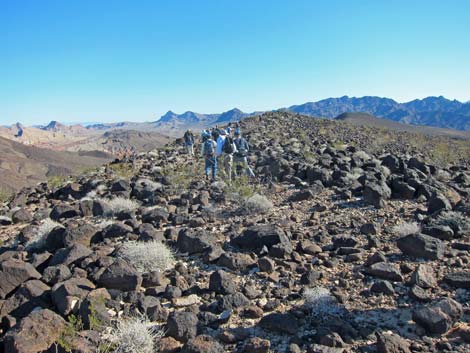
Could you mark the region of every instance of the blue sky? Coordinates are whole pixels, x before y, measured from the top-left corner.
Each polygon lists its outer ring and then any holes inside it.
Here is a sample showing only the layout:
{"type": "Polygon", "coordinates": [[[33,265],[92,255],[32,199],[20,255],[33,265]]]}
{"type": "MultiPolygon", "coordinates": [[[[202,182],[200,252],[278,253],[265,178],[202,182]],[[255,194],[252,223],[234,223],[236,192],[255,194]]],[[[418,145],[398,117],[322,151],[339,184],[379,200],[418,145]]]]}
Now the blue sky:
{"type": "Polygon", "coordinates": [[[401,101],[433,95],[466,101],[470,100],[470,20],[470,0],[428,1],[305,0],[279,1],[275,0],[151,1],[0,0],[0,125],[20,121],[26,124],[44,123],[53,119],[65,122],[90,121],[155,120],[169,109],[179,113],[189,110],[205,113],[220,112],[236,107],[246,111],[264,110],[344,95],[355,96],[371,95],[386,96],[401,101]]]}

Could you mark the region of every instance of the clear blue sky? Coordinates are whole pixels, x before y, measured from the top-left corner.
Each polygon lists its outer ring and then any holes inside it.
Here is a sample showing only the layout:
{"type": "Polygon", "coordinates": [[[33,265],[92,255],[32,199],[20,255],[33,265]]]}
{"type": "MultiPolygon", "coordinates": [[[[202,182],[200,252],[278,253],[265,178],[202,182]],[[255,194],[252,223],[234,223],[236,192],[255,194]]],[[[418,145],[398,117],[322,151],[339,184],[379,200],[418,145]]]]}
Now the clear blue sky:
{"type": "Polygon", "coordinates": [[[386,96],[402,102],[435,94],[463,101],[470,100],[470,0],[429,1],[291,0],[138,1],[100,0],[0,0],[0,125],[20,121],[27,124],[43,123],[53,119],[65,122],[80,121],[153,121],[169,109],[179,113],[189,110],[205,113],[220,112],[236,107],[246,111],[264,110],[344,95],[356,96],[371,95],[386,96]]]}

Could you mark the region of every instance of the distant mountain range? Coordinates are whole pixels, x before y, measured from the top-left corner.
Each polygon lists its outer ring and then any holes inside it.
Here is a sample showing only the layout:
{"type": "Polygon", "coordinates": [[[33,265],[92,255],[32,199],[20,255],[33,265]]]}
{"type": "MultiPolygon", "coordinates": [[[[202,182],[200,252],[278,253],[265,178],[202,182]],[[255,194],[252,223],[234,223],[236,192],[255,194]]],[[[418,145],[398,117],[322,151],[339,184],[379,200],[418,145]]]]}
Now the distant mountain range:
{"type": "Polygon", "coordinates": [[[389,119],[397,122],[418,125],[446,128],[470,131],[470,103],[462,103],[456,100],[449,100],[441,96],[437,97],[428,97],[421,100],[417,99],[406,103],[399,103],[391,99],[369,96],[359,98],[344,96],[340,98],[330,98],[316,102],[311,102],[300,105],[295,105],[285,109],[286,110],[312,116],[334,118],[343,113],[348,112],[359,112],[368,113],[377,117],[389,119]]]}
{"type": "MultiPolygon", "coordinates": [[[[441,96],[414,100],[404,103],[398,103],[392,99],[372,96],[367,96],[359,98],[344,96],[339,98],[331,98],[273,110],[274,111],[289,111],[315,117],[319,117],[332,119],[344,113],[365,113],[400,123],[452,129],[470,131],[470,102],[464,103],[454,100],[449,100],[441,96]]],[[[86,125],[66,125],[53,121],[44,126],[36,126],[41,130],[66,133],[71,132],[83,134],[83,130],[93,131],[117,129],[129,129],[141,131],[157,130],[162,133],[171,136],[180,135],[181,131],[188,128],[199,129],[219,124],[224,124],[231,121],[237,121],[249,116],[255,115],[262,112],[247,113],[235,108],[219,114],[203,114],[190,111],[180,114],[169,111],[156,121],[139,123],[135,122],[97,123],[86,125]]],[[[21,135],[22,125],[17,123],[15,128],[21,135]]]]}
{"type": "MultiPolygon", "coordinates": [[[[391,120],[401,123],[470,131],[470,103],[462,103],[456,100],[449,100],[443,97],[428,97],[421,100],[417,99],[406,103],[400,103],[388,98],[368,96],[359,98],[345,96],[338,98],[330,98],[314,102],[310,102],[279,109],[315,117],[334,118],[344,113],[367,113],[377,117],[391,120]]],[[[179,114],[169,111],[153,124],[156,128],[167,129],[180,129],[186,127],[201,127],[225,123],[231,121],[236,121],[248,116],[254,115],[258,113],[245,113],[236,108],[220,114],[201,114],[189,111],[179,114]]]]}

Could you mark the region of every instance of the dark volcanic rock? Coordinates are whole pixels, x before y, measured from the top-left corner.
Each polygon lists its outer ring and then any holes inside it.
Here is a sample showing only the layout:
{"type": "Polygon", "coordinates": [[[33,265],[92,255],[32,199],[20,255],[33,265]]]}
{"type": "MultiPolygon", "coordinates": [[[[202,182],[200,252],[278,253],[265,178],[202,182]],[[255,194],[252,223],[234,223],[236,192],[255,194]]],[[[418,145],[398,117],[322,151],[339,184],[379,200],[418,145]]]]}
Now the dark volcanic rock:
{"type": "Polygon", "coordinates": [[[265,246],[269,248],[270,247],[277,244],[280,244],[291,249],[292,247],[289,239],[285,232],[281,228],[274,225],[269,224],[267,225],[259,225],[253,226],[247,229],[240,235],[232,239],[231,243],[235,246],[245,249],[260,249],[265,246]]]}
{"type": "Polygon", "coordinates": [[[395,334],[391,333],[377,333],[377,353],[411,353],[410,344],[406,340],[399,336],[395,334]]]}
{"type": "Polygon", "coordinates": [[[433,288],[437,285],[437,281],[435,277],[433,272],[432,267],[424,264],[419,264],[418,266],[412,275],[411,279],[411,283],[423,288],[433,288]]]}
{"type": "Polygon", "coordinates": [[[200,335],[187,341],[183,347],[180,353],[224,353],[225,351],[224,347],[212,337],[208,335],[200,335]]]}
{"type": "Polygon", "coordinates": [[[51,219],[56,221],[60,219],[71,218],[77,217],[79,214],[78,210],[74,207],[66,204],[62,204],[60,205],[56,205],[52,210],[49,216],[50,216],[51,219]]]}
{"type": "Polygon", "coordinates": [[[4,298],[17,287],[26,281],[30,279],[37,279],[41,278],[41,275],[31,264],[23,262],[24,261],[13,259],[8,260],[4,261],[0,264],[0,298],[4,298]]]}
{"type": "Polygon", "coordinates": [[[290,334],[292,335],[296,333],[299,327],[299,324],[297,320],[292,314],[286,313],[272,313],[274,314],[269,314],[263,317],[259,323],[260,327],[269,331],[273,331],[281,333],[290,334]]]}
{"type": "Polygon", "coordinates": [[[92,252],[90,249],[83,245],[79,244],[75,244],[70,247],[58,250],[51,260],[49,264],[51,266],[59,265],[61,264],[65,265],[69,265],[90,255],[92,252]]]}
{"type": "Polygon", "coordinates": [[[212,273],[210,277],[209,284],[209,289],[219,294],[232,294],[236,292],[237,287],[230,275],[226,272],[222,270],[219,270],[212,273]]]}
{"type": "Polygon", "coordinates": [[[116,259],[113,264],[106,268],[106,269],[99,278],[98,283],[106,288],[114,289],[118,289],[124,291],[130,291],[138,289],[142,283],[142,277],[135,268],[130,265],[124,260],[120,259],[116,259]]]}
{"type": "Polygon", "coordinates": [[[413,320],[425,328],[429,333],[442,334],[448,331],[454,324],[457,321],[462,317],[463,311],[461,304],[449,298],[446,298],[434,304],[424,307],[413,312],[413,320]]]}
{"type": "Polygon", "coordinates": [[[450,285],[457,288],[461,288],[470,289],[470,272],[453,272],[455,273],[451,273],[447,274],[444,278],[444,281],[450,285]]]}
{"type": "Polygon", "coordinates": [[[65,327],[66,323],[64,319],[52,311],[47,309],[44,309],[33,312],[21,321],[18,326],[15,327],[6,334],[4,340],[4,347],[5,353],[36,353],[45,351],[51,347],[58,339],[65,327]]]}
{"type": "Polygon", "coordinates": [[[364,197],[364,201],[372,205],[377,208],[383,208],[385,205],[385,200],[388,200],[391,196],[391,191],[389,187],[383,182],[381,183],[369,183],[365,185],[363,193],[364,197]]]}
{"type": "Polygon", "coordinates": [[[442,258],[444,254],[445,247],[444,243],[440,240],[426,235],[420,234],[411,234],[401,238],[397,240],[397,244],[398,248],[406,255],[417,258],[422,258],[428,260],[437,260],[442,258]]]}
{"type": "Polygon", "coordinates": [[[176,339],[180,341],[185,342],[195,337],[196,337],[197,331],[198,318],[194,313],[188,312],[174,312],[169,316],[166,327],[167,335],[176,339]]]}
{"type": "Polygon", "coordinates": [[[178,236],[176,246],[178,250],[184,253],[194,254],[197,253],[202,253],[211,249],[215,244],[215,238],[206,231],[202,230],[187,229],[181,231],[178,236]]]}
{"type": "Polygon", "coordinates": [[[370,275],[380,278],[388,280],[400,282],[403,281],[403,277],[400,271],[399,267],[393,264],[384,262],[380,262],[370,265],[372,266],[364,268],[364,272],[370,275]]]}

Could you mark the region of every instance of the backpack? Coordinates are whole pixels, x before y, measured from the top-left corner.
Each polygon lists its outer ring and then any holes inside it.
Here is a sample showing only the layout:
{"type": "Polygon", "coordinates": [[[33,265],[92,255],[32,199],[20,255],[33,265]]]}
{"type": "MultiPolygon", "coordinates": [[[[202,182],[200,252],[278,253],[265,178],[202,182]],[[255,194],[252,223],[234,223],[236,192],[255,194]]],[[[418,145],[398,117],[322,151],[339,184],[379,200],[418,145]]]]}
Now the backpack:
{"type": "Polygon", "coordinates": [[[229,136],[228,135],[225,139],[224,144],[222,148],[222,151],[227,154],[231,154],[234,152],[233,143],[233,139],[229,136]]]}
{"type": "Polygon", "coordinates": [[[242,138],[238,138],[240,139],[235,140],[235,142],[237,149],[238,150],[236,154],[240,157],[244,157],[247,156],[248,150],[247,141],[242,138]]]}
{"type": "Polygon", "coordinates": [[[204,156],[209,157],[213,157],[215,154],[214,146],[213,142],[214,141],[209,139],[204,142],[204,156]]]}

